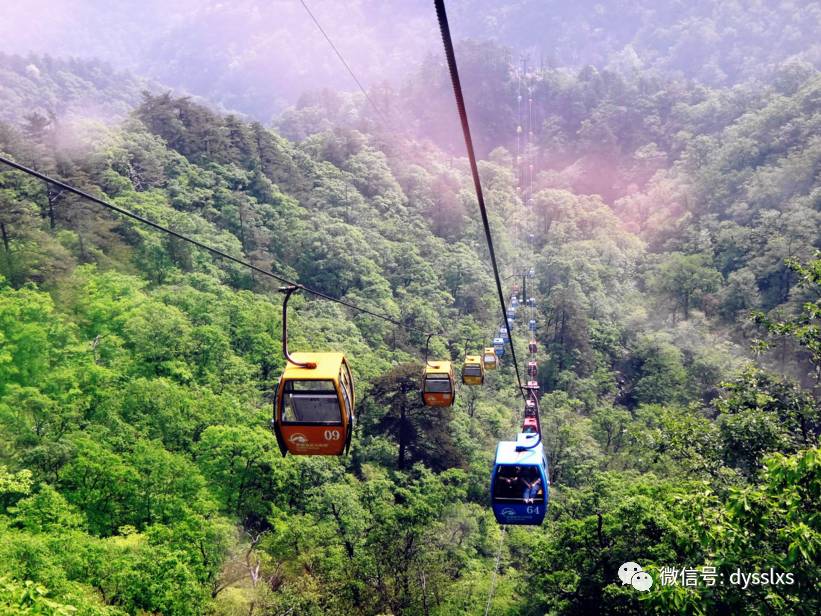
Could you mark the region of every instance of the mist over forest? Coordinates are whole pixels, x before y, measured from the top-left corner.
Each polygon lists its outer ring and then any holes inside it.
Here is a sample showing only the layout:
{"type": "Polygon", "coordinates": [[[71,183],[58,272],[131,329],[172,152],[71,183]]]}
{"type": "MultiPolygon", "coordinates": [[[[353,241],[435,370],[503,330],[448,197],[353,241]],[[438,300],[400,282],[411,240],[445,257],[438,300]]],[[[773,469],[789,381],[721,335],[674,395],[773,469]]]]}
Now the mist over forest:
{"type": "MultiPolygon", "coordinates": [[[[268,123],[306,92],[327,88],[350,91],[354,85],[303,7],[295,0],[217,2],[196,0],[128,2],[30,0],[5,4],[0,29],[3,52],[103,60],[117,70],[126,70],[268,123]]],[[[506,48],[515,62],[524,53],[533,68],[564,68],[576,71],[588,65],[634,77],[695,80],[708,86],[730,86],[755,78],[771,80],[777,68],[786,61],[802,61],[817,67],[821,59],[821,44],[817,38],[821,9],[818,3],[789,1],[747,2],[710,0],[659,3],[647,0],[604,2],[586,0],[572,3],[537,0],[520,0],[502,3],[491,0],[461,0],[450,7],[456,40],[492,41],[506,48]]],[[[443,67],[438,29],[430,19],[430,2],[411,0],[405,2],[316,0],[309,6],[321,24],[328,25],[336,45],[366,85],[400,88],[412,77],[428,56],[443,67]]]]}
{"type": "Polygon", "coordinates": [[[506,331],[433,3],[408,2],[33,0],[0,5],[0,155],[252,265],[248,268],[113,212],[67,189],[0,163],[0,614],[167,615],[734,614],[818,614],[821,542],[821,64],[821,3],[796,1],[590,2],[455,0],[446,3],[506,306],[516,299],[510,343],[498,342],[499,363],[478,386],[462,382],[463,365],[506,331]],[[289,301],[288,338],[292,352],[344,352],[352,374],[351,447],[348,456],[283,455],[271,425],[284,371],[281,283],[260,273],[268,270],[346,305],[299,292],[289,301]],[[541,525],[499,524],[498,445],[530,430],[519,379],[535,380],[544,485],[529,494],[547,509],[541,525]],[[422,374],[432,358],[455,366],[455,403],[426,406],[422,374]],[[649,590],[620,578],[621,565],[637,563],[651,578],[649,590]],[[362,92],[309,14],[313,15],[366,90],[362,92]]]}

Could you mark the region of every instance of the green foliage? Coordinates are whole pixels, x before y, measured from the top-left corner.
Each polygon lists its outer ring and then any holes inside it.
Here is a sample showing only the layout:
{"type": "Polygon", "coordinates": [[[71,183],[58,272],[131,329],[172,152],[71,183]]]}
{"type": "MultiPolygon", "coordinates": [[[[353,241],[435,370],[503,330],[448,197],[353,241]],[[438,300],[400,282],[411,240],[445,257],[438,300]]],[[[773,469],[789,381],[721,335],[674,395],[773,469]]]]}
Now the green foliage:
{"type": "Polygon", "coordinates": [[[686,375],[682,352],[664,337],[658,336],[645,336],[638,341],[635,356],[635,360],[637,364],[637,377],[635,387],[635,397],[639,403],[679,402],[683,400],[686,375]]]}
{"type": "Polygon", "coordinates": [[[85,115],[89,107],[93,107],[97,113],[105,117],[124,117],[138,101],[142,81],[128,74],[117,72],[100,60],[60,59],[53,56],[37,57],[30,55],[26,57],[1,53],[0,58],[0,108],[0,121],[17,122],[25,115],[35,113],[47,121],[43,114],[48,114],[73,117],[85,115]]]}
{"type": "Polygon", "coordinates": [[[715,408],[720,413],[717,420],[724,443],[725,458],[728,464],[739,467],[750,473],[754,473],[761,463],[764,455],[773,452],[792,452],[817,445],[821,429],[821,412],[814,397],[788,381],[782,381],[752,367],[748,367],[736,379],[724,384],[724,394],[715,401],[715,408]]]}
{"type": "Polygon", "coordinates": [[[661,264],[654,271],[651,283],[658,293],[670,296],[674,301],[673,317],[675,320],[676,310],[681,307],[685,321],[689,318],[692,304],[700,299],[704,294],[715,292],[720,287],[722,280],[720,273],[711,267],[707,256],[699,254],[689,255],[676,252],[669,254],[661,264]]]}
{"type": "Polygon", "coordinates": [[[803,306],[803,311],[797,318],[785,320],[774,320],[759,311],[754,316],[756,323],[762,324],[770,334],[778,336],[786,336],[791,338],[808,351],[812,362],[817,366],[821,365],[821,298],[817,298],[821,293],[821,254],[816,253],[816,258],[805,266],[794,259],[787,260],[788,267],[799,275],[799,286],[815,293],[816,297],[815,301],[807,301],[803,306]]]}
{"type": "Polygon", "coordinates": [[[727,612],[743,609],[755,614],[765,614],[773,609],[796,614],[814,614],[820,606],[815,588],[818,572],[818,551],[821,546],[821,529],[817,513],[807,503],[818,502],[821,477],[819,470],[819,450],[813,447],[788,457],[777,453],[767,459],[762,478],[757,484],[732,489],[725,499],[709,489],[697,492],[679,500],[677,514],[694,532],[710,562],[727,578],[733,571],[790,572],[794,578],[792,584],[753,585],[743,589],[731,584],[724,584],[708,589],[698,589],[677,600],[670,592],[648,595],[648,602],[662,609],[676,603],[679,611],[700,612],[705,602],[727,612]]]}
{"type": "Polygon", "coordinates": [[[396,469],[405,469],[420,461],[437,470],[442,470],[458,464],[458,455],[450,430],[442,428],[450,425],[452,413],[448,407],[428,407],[423,404],[420,391],[423,368],[419,363],[399,364],[383,376],[373,382],[371,393],[373,406],[367,411],[365,433],[390,436],[397,443],[396,469]],[[387,409],[381,416],[375,415],[380,409],[387,409]]]}
{"type": "Polygon", "coordinates": [[[60,493],[47,484],[42,484],[38,493],[21,500],[9,510],[13,524],[30,532],[40,533],[51,532],[61,532],[65,530],[80,529],[85,526],[84,516],[71,506],[60,493]]]}
{"type": "MultiPolygon", "coordinates": [[[[524,79],[537,120],[525,154],[538,163],[526,206],[506,143],[516,120],[510,101],[518,85],[502,49],[472,41],[460,51],[466,86],[483,88],[471,116],[488,159],[480,163],[497,251],[504,274],[533,266],[537,276],[526,284],[536,306],[542,436],[552,484],[549,521],[540,529],[513,528],[501,533],[487,506],[488,478],[495,443],[518,430],[522,408],[508,357],[481,388],[462,386],[454,408],[424,408],[419,397],[423,337],[341,307],[296,295],[289,319],[292,350],[344,350],[351,362],[357,389],[357,422],[351,458],[281,457],[270,431],[271,391],[282,367],[280,299],[271,281],[12,172],[0,175],[0,612],[56,614],[451,614],[490,611],[502,614],[817,612],[818,514],[818,402],[811,392],[772,372],[772,356],[741,370],[745,313],[764,309],[758,323],[804,350],[781,344],[779,368],[812,386],[807,359],[817,360],[819,260],[808,257],[818,242],[814,192],[818,79],[807,69],[785,70],[775,85],[713,89],[648,78],[626,48],[609,68],[532,70],[524,79]],[[616,568],[633,559],[655,574],[664,566],[715,565],[725,572],[775,569],[794,572],[800,583],[742,593],[732,588],[655,588],[644,596],[618,583],[616,568]]],[[[78,148],[60,149],[61,122],[47,113],[30,113],[17,129],[0,126],[2,150],[158,222],[324,292],[384,312],[410,327],[449,334],[433,340],[431,354],[458,362],[499,326],[495,299],[468,168],[433,145],[373,130],[355,98],[328,92],[308,96],[280,122],[295,143],[261,126],[167,94],[146,94],[131,117],[118,126],[94,126],[78,148]]],[[[402,93],[397,116],[415,108],[422,133],[446,141],[454,124],[436,97],[452,95],[440,67],[428,63],[402,93]]],[[[699,56],[717,84],[722,70],[745,75],[749,69],[702,48],[708,22],[686,26],[659,66],[699,56]]],[[[616,19],[609,7],[596,6],[587,20],[616,19]]],[[[513,327],[517,352],[524,356],[522,319],[513,327]]],[[[762,24],[766,9],[750,9],[762,24]]]]}

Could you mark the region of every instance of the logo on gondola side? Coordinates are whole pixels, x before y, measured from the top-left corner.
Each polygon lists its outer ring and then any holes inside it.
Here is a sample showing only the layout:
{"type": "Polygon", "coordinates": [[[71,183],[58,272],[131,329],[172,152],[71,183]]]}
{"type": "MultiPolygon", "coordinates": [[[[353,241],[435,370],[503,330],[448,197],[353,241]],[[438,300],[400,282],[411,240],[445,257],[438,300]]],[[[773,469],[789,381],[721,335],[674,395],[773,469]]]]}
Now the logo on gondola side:
{"type": "Polygon", "coordinates": [[[289,437],[288,441],[295,444],[304,444],[310,442],[305,435],[301,433],[294,433],[289,437]]]}
{"type": "Polygon", "coordinates": [[[513,509],[508,507],[501,510],[501,515],[505,517],[515,516],[518,513],[513,509]]]}

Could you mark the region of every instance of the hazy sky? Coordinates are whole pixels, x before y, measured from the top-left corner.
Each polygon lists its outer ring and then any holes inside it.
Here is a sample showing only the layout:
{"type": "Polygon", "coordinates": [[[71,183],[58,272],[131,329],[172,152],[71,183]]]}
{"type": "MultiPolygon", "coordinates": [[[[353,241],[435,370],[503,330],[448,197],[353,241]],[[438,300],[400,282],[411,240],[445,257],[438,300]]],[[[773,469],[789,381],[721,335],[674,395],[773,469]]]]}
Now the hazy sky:
{"type": "MultiPolygon", "coordinates": [[[[296,100],[302,92],[326,87],[354,91],[356,87],[298,0],[0,0],[0,52],[92,57],[255,116],[264,121],[296,100]]],[[[723,85],[756,75],[788,58],[800,58],[818,66],[821,58],[821,2],[790,0],[692,0],[574,0],[447,0],[453,38],[490,39],[530,55],[531,62],[554,66],[580,67],[589,63],[602,68],[615,61],[723,85]]],[[[397,85],[404,83],[427,53],[441,54],[441,43],[432,0],[305,0],[362,81],[368,86],[387,79],[397,85]]]]}
{"type": "MultiPolygon", "coordinates": [[[[291,99],[304,89],[326,87],[353,89],[354,85],[298,0],[247,0],[220,2],[209,0],[6,0],[0,7],[0,52],[23,54],[30,52],[60,56],[95,57],[166,83],[201,90],[212,80],[223,81],[222,89],[233,87],[254,88],[256,84],[246,78],[278,81],[283,99],[291,99]]],[[[369,83],[387,78],[402,82],[404,75],[439,42],[432,2],[417,0],[384,1],[366,0],[345,1],[305,0],[360,78],[369,83]]]]}

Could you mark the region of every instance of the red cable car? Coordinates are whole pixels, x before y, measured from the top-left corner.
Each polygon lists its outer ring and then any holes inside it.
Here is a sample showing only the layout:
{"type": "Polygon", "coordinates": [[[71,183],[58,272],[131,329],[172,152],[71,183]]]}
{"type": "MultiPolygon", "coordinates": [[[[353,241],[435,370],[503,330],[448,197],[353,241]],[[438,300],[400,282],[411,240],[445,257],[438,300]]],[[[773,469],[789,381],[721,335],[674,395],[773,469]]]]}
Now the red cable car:
{"type": "Polygon", "coordinates": [[[533,380],[537,379],[538,373],[538,366],[537,361],[533,360],[528,362],[528,374],[533,380]]]}
{"type": "Polygon", "coordinates": [[[534,434],[538,433],[538,424],[537,420],[535,416],[531,417],[527,417],[524,419],[521,432],[527,434],[534,434]]]}

